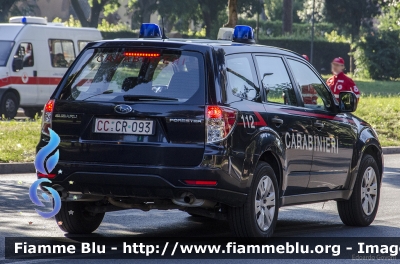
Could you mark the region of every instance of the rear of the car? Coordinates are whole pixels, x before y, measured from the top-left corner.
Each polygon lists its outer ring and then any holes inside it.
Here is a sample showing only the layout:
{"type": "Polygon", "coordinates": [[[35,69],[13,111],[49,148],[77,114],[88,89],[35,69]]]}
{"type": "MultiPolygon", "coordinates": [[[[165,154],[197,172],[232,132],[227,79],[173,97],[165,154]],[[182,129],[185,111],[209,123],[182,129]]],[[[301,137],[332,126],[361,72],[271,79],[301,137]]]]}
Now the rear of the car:
{"type": "Polygon", "coordinates": [[[245,195],[231,190],[234,184],[227,170],[212,165],[219,163],[227,154],[226,150],[221,144],[214,144],[226,138],[236,121],[236,112],[209,102],[210,91],[215,91],[213,68],[213,51],[211,46],[157,41],[114,41],[89,44],[70,68],[44,109],[41,140],[37,148],[38,151],[49,143],[49,129],[55,131],[60,137],[58,165],[47,175],[38,172],[38,177],[46,177],[51,179],[53,187],[59,191],[64,201],[106,201],[117,207],[134,208],[134,204],[149,208],[148,202],[154,203],[151,208],[173,208],[177,206],[202,206],[206,201],[219,202],[233,205],[244,200],[245,195]]]}

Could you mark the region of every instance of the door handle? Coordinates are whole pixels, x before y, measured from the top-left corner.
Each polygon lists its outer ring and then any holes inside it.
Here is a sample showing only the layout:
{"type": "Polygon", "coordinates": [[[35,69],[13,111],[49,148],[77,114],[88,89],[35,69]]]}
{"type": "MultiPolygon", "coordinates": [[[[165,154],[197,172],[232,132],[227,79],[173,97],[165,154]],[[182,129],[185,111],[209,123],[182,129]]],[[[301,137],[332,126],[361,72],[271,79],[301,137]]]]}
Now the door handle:
{"type": "Polygon", "coordinates": [[[37,77],[37,71],[35,69],[33,72],[33,76],[36,77],[37,77]]]}
{"type": "Polygon", "coordinates": [[[322,130],[320,129],[324,128],[324,123],[321,121],[317,120],[318,121],[315,121],[314,125],[318,130],[322,130]]]}
{"type": "Polygon", "coordinates": [[[274,124],[278,127],[282,125],[283,124],[283,120],[278,118],[273,118],[271,119],[274,124]]]}

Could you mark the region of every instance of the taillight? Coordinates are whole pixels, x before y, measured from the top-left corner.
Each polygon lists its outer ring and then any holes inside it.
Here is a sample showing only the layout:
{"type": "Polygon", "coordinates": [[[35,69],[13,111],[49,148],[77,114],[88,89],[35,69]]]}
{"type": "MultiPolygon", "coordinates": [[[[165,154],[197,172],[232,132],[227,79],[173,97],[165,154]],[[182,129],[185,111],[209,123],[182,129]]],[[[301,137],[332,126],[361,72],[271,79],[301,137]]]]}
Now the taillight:
{"type": "Polygon", "coordinates": [[[206,125],[207,143],[217,142],[225,139],[229,135],[233,128],[236,122],[237,111],[233,109],[225,107],[219,106],[207,106],[206,111],[206,125]]]}
{"type": "Polygon", "coordinates": [[[49,131],[48,129],[52,127],[52,116],[54,108],[55,101],[54,99],[50,99],[45,105],[43,110],[42,125],[42,133],[46,135],[49,135],[49,131]]]}

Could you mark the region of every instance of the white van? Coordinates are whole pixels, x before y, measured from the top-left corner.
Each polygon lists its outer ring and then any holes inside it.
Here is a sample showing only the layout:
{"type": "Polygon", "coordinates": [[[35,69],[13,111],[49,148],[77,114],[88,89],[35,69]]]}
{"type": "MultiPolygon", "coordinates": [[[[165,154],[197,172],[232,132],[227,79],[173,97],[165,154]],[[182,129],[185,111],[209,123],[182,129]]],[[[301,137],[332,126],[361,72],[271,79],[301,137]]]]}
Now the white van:
{"type": "Polygon", "coordinates": [[[47,23],[47,18],[37,17],[11,17],[8,24],[4,23],[0,23],[0,116],[3,115],[7,118],[14,118],[19,107],[23,108],[26,116],[31,117],[40,112],[68,68],[75,59],[79,52],[84,48],[87,43],[102,39],[101,32],[94,28],[75,28],[67,27],[60,23],[47,23]]]}

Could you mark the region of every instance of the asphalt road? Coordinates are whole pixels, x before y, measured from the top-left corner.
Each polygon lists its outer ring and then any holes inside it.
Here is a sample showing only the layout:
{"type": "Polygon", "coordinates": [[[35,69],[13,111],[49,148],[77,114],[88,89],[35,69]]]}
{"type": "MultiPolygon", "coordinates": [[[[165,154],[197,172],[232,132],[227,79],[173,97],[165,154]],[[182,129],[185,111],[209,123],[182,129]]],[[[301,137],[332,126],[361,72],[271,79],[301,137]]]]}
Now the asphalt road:
{"type": "MultiPolygon", "coordinates": [[[[275,236],[316,237],[384,237],[388,236],[400,237],[400,209],[399,205],[400,185],[400,155],[385,155],[385,174],[382,187],[380,207],[375,221],[370,227],[360,228],[352,228],[343,225],[337,213],[335,202],[330,202],[299,206],[285,207],[280,210],[275,236]]],[[[155,237],[159,236],[176,237],[196,236],[201,237],[225,237],[230,235],[227,222],[201,218],[194,218],[185,213],[176,210],[143,212],[138,210],[123,211],[107,213],[101,225],[94,235],[99,236],[116,236],[125,237],[138,236],[155,237]]],[[[57,226],[54,219],[43,219],[35,212],[34,207],[29,198],[28,191],[30,185],[36,179],[34,174],[11,174],[7,175],[0,175],[0,263],[12,262],[4,259],[4,236],[36,236],[61,237],[65,235],[57,226]]],[[[249,260],[248,263],[283,263],[309,263],[315,261],[305,260],[258,260],[249,260]]],[[[211,260],[162,260],[171,263],[216,263],[211,260]]],[[[74,260],[73,263],[108,263],[108,260],[74,260]]],[[[218,263],[242,263],[247,261],[241,260],[218,260],[218,263]]],[[[319,263],[348,262],[343,260],[315,260],[319,263]]],[[[40,260],[30,261],[17,261],[21,263],[40,263],[45,261],[40,260]]],[[[159,263],[159,260],[134,261],[142,263],[159,263]]],[[[112,263],[120,263],[128,261],[119,260],[112,263]]]]}

